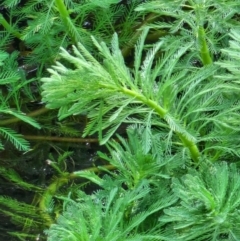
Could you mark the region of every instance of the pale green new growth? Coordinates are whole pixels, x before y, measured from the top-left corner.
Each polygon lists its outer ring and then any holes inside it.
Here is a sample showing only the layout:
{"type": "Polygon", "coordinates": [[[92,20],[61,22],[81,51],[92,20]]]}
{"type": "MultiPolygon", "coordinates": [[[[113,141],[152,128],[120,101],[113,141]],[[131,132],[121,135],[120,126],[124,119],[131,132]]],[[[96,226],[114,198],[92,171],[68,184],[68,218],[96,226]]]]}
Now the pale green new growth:
{"type": "Polygon", "coordinates": [[[171,192],[168,186],[169,181],[168,177],[163,177],[159,172],[163,171],[166,166],[170,167],[169,162],[177,162],[169,159],[162,160],[164,154],[160,150],[155,159],[155,149],[160,142],[155,143],[159,134],[149,139],[157,146],[151,146],[149,151],[145,151],[144,145],[140,139],[144,131],[135,127],[128,130],[129,143],[121,138],[119,143],[111,142],[109,149],[112,157],[108,157],[101,152],[100,156],[109,160],[110,164],[115,165],[119,173],[109,173],[102,178],[93,173],[80,171],[73,174],[89,179],[98,185],[102,188],[89,196],[79,190],[75,202],[70,196],[66,197],[58,197],[64,201],[64,208],[63,213],[58,219],[57,223],[52,225],[50,229],[46,232],[48,236],[48,241],[52,241],[56,240],[63,241],[67,239],[71,241],[85,241],[89,240],[120,241],[137,241],[142,240],[146,241],[163,240],[164,236],[159,229],[152,227],[148,230],[144,228],[151,222],[151,215],[155,215],[160,212],[165,208],[177,202],[177,198],[171,192]],[[156,198],[157,202],[152,202],[151,196],[156,198]]]}
{"type": "MultiPolygon", "coordinates": [[[[231,87],[223,81],[213,77],[218,69],[215,65],[198,68],[190,67],[181,68],[184,54],[186,55],[193,48],[193,43],[187,43],[176,40],[174,45],[160,58],[155,61],[155,56],[160,50],[164,42],[159,40],[147,53],[143,63],[141,57],[144,50],[143,41],[149,29],[145,29],[136,46],[135,51],[134,69],[130,70],[125,64],[118,45],[117,35],[115,34],[112,41],[111,50],[103,43],[99,43],[93,38],[94,43],[102,56],[102,61],[97,61],[86,49],[82,44],[78,43],[78,48],[73,47],[76,57],[69,54],[66,50],[62,49],[61,56],[74,65],[73,69],[68,69],[59,63],[49,71],[52,77],[42,79],[43,83],[43,99],[47,104],[47,108],[60,108],[58,118],[62,119],[70,115],[87,114],[90,120],[83,136],[98,132],[101,143],[105,143],[115,132],[122,123],[141,123],[146,114],[152,112],[152,123],[160,128],[167,136],[173,133],[181,140],[183,148],[187,148],[193,161],[198,162],[201,154],[197,143],[204,141],[205,145],[201,147],[201,151],[207,154],[211,147],[211,152],[218,154],[222,147],[222,142],[215,143],[211,141],[211,136],[219,136],[219,130],[226,140],[229,133],[239,131],[239,127],[233,124],[238,115],[238,107],[235,100],[224,99],[224,95],[231,88],[239,89],[237,85],[233,83],[231,87]],[[107,127],[108,131],[102,136],[102,131],[107,127]],[[232,112],[232,118],[225,118],[232,112]]],[[[229,151],[239,156],[239,151],[232,146],[228,146],[229,151]]]]}
{"type": "Polygon", "coordinates": [[[150,147],[146,151],[142,137],[146,129],[135,126],[128,129],[128,141],[122,138],[109,144],[110,155],[99,153],[100,157],[107,160],[116,167],[116,172],[105,171],[109,174],[99,178],[95,173],[80,171],[74,173],[80,177],[86,178],[100,186],[100,189],[88,196],[80,190],[74,198],[70,192],[69,197],[57,197],[64,201],[63,212],[58,219],[57,223],[52,225],[46,232],[48,236],[48,241],[60,240],[79,241],[94,240],[92,241],[105,240],[110,241],[135,240],[188,241],[232,240],[237,241],[240,237],[239,227],[240,221],[239,215],[240,199],[240,180],[239,171],[235,164],[228,165],[225,161],[215,164],[207,163],[202,163],[198,170],[190,168],[183,173],[179,156],[166,156],[164,144],[159,134],[153,134],[149,139],[150,147]]]}
{"type": "Polygon", "coordinates": [[[222,240],[221,237],[230,237],[226,240],[240,240],[240,234],[239,228],[240,220],[239,216],[240,194],[240,183],[239,172],[234,164],[232,164],[228,167],[227,163],[224,162],[216,165],[203,167],[201,171],[191,170],[190,173],[178,180],[176,178],[173,182],[173,189],[175,193],[180,199],[179,205],[169,208],[165,210],[165,214],[159,221],[166,223],[170,223],[170,227],[177,231],[179,235],[178,239],[172,238],[175,240],[189,241],[194,240],[198,241],[203,240],[222,240]]]}

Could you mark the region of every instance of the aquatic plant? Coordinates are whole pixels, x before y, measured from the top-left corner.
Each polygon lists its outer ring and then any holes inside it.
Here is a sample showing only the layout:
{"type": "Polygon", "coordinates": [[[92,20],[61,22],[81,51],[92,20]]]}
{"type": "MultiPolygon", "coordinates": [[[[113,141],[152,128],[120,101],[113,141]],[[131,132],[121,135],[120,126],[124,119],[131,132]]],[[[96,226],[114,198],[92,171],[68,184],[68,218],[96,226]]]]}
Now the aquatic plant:
{"type": "MultiPolygon", "coordinates": [[[[38,189],[38,185],[29,185],[14,172],[2,171],[2,176],[24,188],[28,188],[38,193],[29,219],[25,219],[30,225],[21,232],[13,233],[20,238],[32,236],[32,227],[37,227],[38,235],[43,228],[48,240],[73,241],[78,240],[139,240],[240,240],[239,217],[239,190],[240,186],[239,163],[239,70],[240,35],[238,26],[240,5],[238,0],[225,1],[221,0],[131,1],[127,3],[112,0],[100,1],[30,1],[23,5],[21,9],[17,7],[18,1],[8,1],[4,3],[9,9],[9,16],[19,16],[14,24],[8,22],[6,16],[0,19],[7,35],[4,43],[8,42],[10,36],[20,39],[24,47],[30,50],[25,59],[27,65],[31,62],[38,66],[37,79],[25,80],[26,85],[33,81],[38,83],[37,95],[46,106],[50,114],[48,120],[53,118],[59,123],[58,134],[62,135],[60,125],[69,127],[68,122],[73,123],[80,116],[85,118],[85,128],[81,132],[83,138],[97,137],[100,144],[106,146],[107,150],[98,152],[95,166],[82,170],[69,170],[65,160],[72,154],[67,148],[57,157],[51,154],[47,155],[49,164],[53,169],[54,178],[45,182],[46,187],[38,189]],[[33,223],[35,212],[40,213],[39,218],[44,225],[33,223]],[[84,187],[91,182],[95,187],[90,192],[84,187]]],[[[30,207],[13,200],[10,213],[29,216],[26,210],[30,207]],[[18,203],[23,209],[17,209],[18,203]]],[[[34,126],[39,127],[31,118],[24,119],[19,109],[13,115],[34,126]]],[[[54,130],[53,126],[39,117],[39,122],[44,130],[54,130]]],[[[79,133],[75,128],[66,128],[68,135],[78,137],[79,133]]],[[[6,206],[8,198],[4,197],[0,201],[1,205],[6,206]]],[[[20,149],[25,149],[20,146],[12,140],[13,144],[20,149]]],[[[7,58],[7,54],[3,52],[3,61],[7,58]]]]}

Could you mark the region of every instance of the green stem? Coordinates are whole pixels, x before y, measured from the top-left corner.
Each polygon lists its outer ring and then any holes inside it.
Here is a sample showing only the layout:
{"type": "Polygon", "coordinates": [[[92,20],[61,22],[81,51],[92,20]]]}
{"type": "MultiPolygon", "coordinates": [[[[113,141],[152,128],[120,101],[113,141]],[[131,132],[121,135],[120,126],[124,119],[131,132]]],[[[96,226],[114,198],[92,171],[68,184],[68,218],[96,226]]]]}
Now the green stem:
{"type": "Polygon", "coordinates": [[[129,96],[134,97],[138,100],[139,100],[153,109],[163,118],[167,113],[167,110],[166,110],[160,106],[154,101],[150,99],[147,98],[141,94],[138,93],[127,88],[122,88],[121,91],[125,94],[129,96]]]}
{"type": "Polygon", "coordinates": [[[67,9],[64,3],[64,0],[55,0],[56,5],[58,9],[58,11],[59,11],[62,18],[65,19],[69,17],[69,14],[67,9]]]}
{"type": "MultiPolygon", "coordinates": [[[[39,203],[39,209],[41,210],[41,214],[43,218],[45,221],[45,225],[49,227],[54,223],[54,220],[53,219],[47,210],[48,210],[48,206],[47,205],[49,202],[57,192],[59,189],[61,187],[68,182],[73,179],[79,178],[79,175],[76,173],[79,173],[79,171],[71,173],[65,173],[61,172],[61,175],[55,179],[54,180],[48,187],[41,197],[39,203]]],[[[96,167],[91,167],[80,171],[89,171],[97,173],[102,171],[100,168],[96,167]]],[[[116,169],[115,166],[111,165],[103,165],[105,166],[101,166],[105,168],[105,169],[112,170],[116,169]]]]}
{"type": "Polygon", "coordinates": [[[185,137],[182,133],[177,133],[178,136],[181,140],[184,145],[185,146],[189,149],[192,160],[197,163],[199,161],[200,153],[198,148],[196,144],[192,141],[191,141],[185,137]]]}
{"type": "Polygon", "coordinates": [[[212,64],[212,60],[209,50],[206,40],[206,36],[204,28],[201,26],[199,26],[198,31],[198,39],[200,46],[200,52],[202,60],[203,65],[207,65],[212,64]]]}
{"type": "Polygon", "coordinates": [[[74,44],[76,44],[77,43],[76,38],[76,36],[71,32],[73,31],[69,31],[69,21],[71,21],[71,19],[68,11],[64,3],[64,0],[55,0],[55,3],[57,8],[59,12],[64,25],[65,25],[66,28],[68,33],[70,36],[74,44]]]}
{"type": "Polygon", "coordinates": [[[10,33],[11,33],[17,38],[21,40],[21,36],[22,37],[20,33],[19,32],[14,30],[12,26],[6,21],[2,14],[0,14],[0,24],[2,24],[5,29],[10,33]]]}
{"type": "Polygon", "coordinates": [[[47,189],[41,197],[39,204],[39,208],[41,211],[42,218],[45,220],[45,225],[49,227],[54,223],[54,221],[48,211],[48,205],[47,205],[52,198],[60,187],[68,182],[69,178],[69,174],[67,172],[66,174],[64,173],[66,175],[60,175],[62,176],[54,180],[54,182],[49,185],[47,189]]]}
{"type": "MultiPolygon", "coordinates": [[[[152,109],[162,118],[163,118],[163,120],[167,113],[167,110],[162,107],[156,102],[152,100],[147,98],[141,94],[135,92],[126,88],[122,88],[122,92],[127,95],[135,98],[151,108],[152,109]]],[[[197,164],[198,160],[199,162],[200,152],[197,146],[194,142],[190,140],[185,136],[181,133],[176,131],[175,132],[181,140],[184,145],[185,146],[189,149],[191,157],[197,164]]]]}

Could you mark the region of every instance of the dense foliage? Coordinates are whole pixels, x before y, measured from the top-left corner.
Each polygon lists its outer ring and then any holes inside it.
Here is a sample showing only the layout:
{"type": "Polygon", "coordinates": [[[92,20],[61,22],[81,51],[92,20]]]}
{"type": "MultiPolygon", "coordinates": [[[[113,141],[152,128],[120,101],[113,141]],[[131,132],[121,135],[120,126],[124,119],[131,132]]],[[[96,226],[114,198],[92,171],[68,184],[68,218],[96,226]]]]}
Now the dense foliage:
{"type": "Polygon", "coordinates": [[[81,1],[63,0],[21,2],[14,0],[5,0],[0,17],[1,30],[0,49],[0,81],[2,94],[0,105],[0,132],[2,140],[1,147],[5,152],[13,146],[20,151],[28,151],[22,157],[15,160],[16,165],[1,166],[0,175],[19,187],[35,194],[31,204],[1,195],[0,204],[1,211],[12,218],[12,222],[22,226],[21,230],[10,232],[21,240],[41,238],[51,241],[74,241],[173,240],[177,241],[216,240],[240,240],[240,184],[239,161],[240,156],[239,93],[240,28],[239,23],[240,0],[197,0],[141,1],[95,0],[81,1]],[[17,174],[16,166],[24,157],[44,161],[51,166],[51,178],[41,182],[29,181],[17,174]],[[96,139],[107,148],[94,156],[96,164],[84,170],[70,167],[70,161],[75,162],[79,146],[70,146],[69,141],[93,143],[96,139]],[[53,140],[68,143],[63,147],[58,144],[51,144],[53,140]],[[28,104],[33,101],[43,107],[39,109],[28,104]],[[91,192],[85,185],[92,183],[91,192]],[[20,121],[24,123],[21,128],[17,125],[20,121]],[[38,155],[46,150],[48,154],[38,155]]]}

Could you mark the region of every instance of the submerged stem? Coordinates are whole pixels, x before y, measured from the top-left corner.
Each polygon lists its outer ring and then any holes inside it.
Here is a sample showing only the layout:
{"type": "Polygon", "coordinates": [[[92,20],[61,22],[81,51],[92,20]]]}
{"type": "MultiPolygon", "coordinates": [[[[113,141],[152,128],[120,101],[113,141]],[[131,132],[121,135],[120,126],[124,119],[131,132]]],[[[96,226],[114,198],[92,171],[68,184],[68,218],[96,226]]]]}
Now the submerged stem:
{"type": "Polygon", "coordinates": [[[98,143],[99,141],[98,139],[94,138],[81,138],[65,137],[51,136],[47,136],[29,135],[24,135],[24,137],[26,140],[37,141],[50,141],[63,142],[80,143],[98,143]]]}
{"type": "MultiPolygon", "coordinates": [[[[103,170],[98,167],[91,167],[80,171],[72,172],[74,173],[62,172],[60,171],[61,173],[59,177],[55,177],[54,181],[49,185],[45,191],[41,196],[39,202],[39,207],[42,216],[45,221],[45,226],[50,227],[54,222],[53,218],[51,215],[48,211],[49,202],[63,185],[67,184],[70,180],[81,178],[82,178],[79,174],[79,173],[88,171],[97,173],[102,171],[103,170]]],[[[104,165],[100,167],[109,170],[114,170],[116,167],[112,165],[104,165]]]]}
{"type": "MultiPolygon", "coordinates": [[[[11,124],[22,121],[22,120],[16,117],[8,119],[4,120],[1,120],[0,122],[0,126],[10,125],[11,124]]],[[[39,109],[28,114],[25,116],[33,117],[37,116],[49,111],[50,110],[44,107],[40,109],[39,109]]]]}

